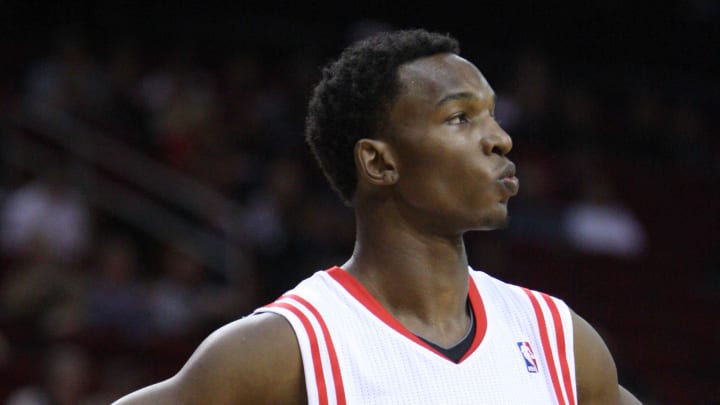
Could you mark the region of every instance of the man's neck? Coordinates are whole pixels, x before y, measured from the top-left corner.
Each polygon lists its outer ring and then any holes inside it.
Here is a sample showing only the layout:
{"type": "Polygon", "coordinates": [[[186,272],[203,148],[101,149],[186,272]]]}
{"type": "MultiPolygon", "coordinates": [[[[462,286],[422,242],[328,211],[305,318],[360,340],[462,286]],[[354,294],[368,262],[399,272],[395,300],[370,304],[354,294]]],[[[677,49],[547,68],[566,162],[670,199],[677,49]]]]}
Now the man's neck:
{"type": "Polygon", "coordinates": [[[351,274],[397,319],[410,330],[419,335],[439,343],[453,343],[467,331],[469,319],[466,309],[468,286],[468,265],[462,235],[447,237],[422,232],[403,222],[383,219],[376,221],[358,221],[357,239],[353,256],[342,267],[351,274]]]}

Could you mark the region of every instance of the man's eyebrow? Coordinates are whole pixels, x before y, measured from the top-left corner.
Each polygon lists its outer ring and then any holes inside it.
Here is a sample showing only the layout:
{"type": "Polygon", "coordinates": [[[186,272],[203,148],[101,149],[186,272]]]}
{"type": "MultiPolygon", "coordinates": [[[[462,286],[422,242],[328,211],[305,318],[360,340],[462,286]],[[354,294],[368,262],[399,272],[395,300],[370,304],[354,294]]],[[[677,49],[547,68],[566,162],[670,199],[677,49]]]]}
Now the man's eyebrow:
{"type": "Polygon", "coordinates": [[[439,107],[450,102],[457,100],[468,100],[470,101],[478,99],[476,95],[470,92],[459,92],[457,93],[452,93],[447,95],[437,102],[436,106],[439,107]]]}
{"type": "MultiPolygon", "coordinates": [[[[436,107],[440,107],[448,103],[456,100],[460,100],[475,101],[480,99],[475,93],[469,92],[459,92],[457,93],[453,93],[446,96],[436,103],[436,107]]],[[[495,105],[497,98],[496,94],[492,94],[492,104],[495,105]]]]}

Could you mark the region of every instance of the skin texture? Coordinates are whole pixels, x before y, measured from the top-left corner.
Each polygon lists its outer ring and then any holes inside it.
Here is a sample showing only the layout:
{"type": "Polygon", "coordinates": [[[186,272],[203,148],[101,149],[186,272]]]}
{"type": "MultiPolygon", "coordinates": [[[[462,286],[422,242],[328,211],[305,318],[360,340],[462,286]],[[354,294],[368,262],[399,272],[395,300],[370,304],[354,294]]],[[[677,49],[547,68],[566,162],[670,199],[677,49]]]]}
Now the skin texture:
{"type": "MultiPolygon", "coordinates": [[[[458,55],[440,54],[401,65],[398,76],[403,90],[390,110],[390,125],[380,136],[360,140],[355,147],[358,184],[353,202],[357,221],[357,238],[353,255],[342,267],[360,281],[377,300],[409,330],[441,345],[451,345],[465,335],[469,326],[466,304],[468,288],[467,261],[462,235],[469,230],[488,230],[503,226],[507,218],[507,202],[517,191],[514,167],[506,156],[512,148],[512,140],[494,119],[494,92],[477,68],[458,55]]],[[[216,331],[199,347],[182,370],[170,379],[130,395],[117,404],[179,404],[212,403],[302,404],[306,402],[302,364],[296,340],[290,325],[278,315],[264,314],[239,320],[216,331]]],[[[579,404],[629,404],[640,403],[618,385],[614,362],[605,344],[595,330],[579,316],[573,314],[578,396],[579,404]]]]}

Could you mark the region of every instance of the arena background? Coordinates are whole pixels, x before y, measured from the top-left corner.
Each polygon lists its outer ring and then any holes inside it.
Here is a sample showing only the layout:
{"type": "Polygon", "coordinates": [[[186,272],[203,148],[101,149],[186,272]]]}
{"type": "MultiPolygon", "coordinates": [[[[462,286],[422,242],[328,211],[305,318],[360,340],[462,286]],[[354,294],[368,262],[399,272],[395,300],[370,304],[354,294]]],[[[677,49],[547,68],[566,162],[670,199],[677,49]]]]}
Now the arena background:
{"type": "Polygon", "coordinates": [[[712,0],[649,2],[542,2],[520,1],[428,4],[392,2],[236,2],[228,4],[111,1],[45,2],[0,0],[0,189],[2,258],[0,271],[0,402],[36,404],[42,395],[53,395],[55,403],[103,404],[135,388],[171,376],[209,332],[267,302],[312,272],[339,263],[352,252],[353,216],[329,190],[302,140],[304,108],[320,67],[349,42],[380,29],[420,27],[453,34],[461,41],[463,55],[477,64],[499,94],[497,116],[513,138],[522,192],[510,203],[511,221],[507,230],[467,235],[471,264],[505,280],[560,296],[599,330],[615,355],[621,381],[647,404],[720,404],[718,344],[720,340],[720,165],[718,157],[718,52],[720,5],[712,0]]]}

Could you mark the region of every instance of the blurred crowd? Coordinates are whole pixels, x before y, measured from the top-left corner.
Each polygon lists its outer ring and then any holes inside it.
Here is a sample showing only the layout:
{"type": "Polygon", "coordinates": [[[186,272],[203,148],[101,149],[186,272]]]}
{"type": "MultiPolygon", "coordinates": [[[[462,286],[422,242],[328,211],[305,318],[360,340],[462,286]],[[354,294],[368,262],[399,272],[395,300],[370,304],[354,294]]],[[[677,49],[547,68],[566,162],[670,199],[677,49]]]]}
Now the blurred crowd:
{"type": "MultiPolygon", "coordinates": [[[[242,268],[229,270],[234,276],[206,268],[185,241],[158,241],[92,205],[74,179],[69,156],[44,160],[45,169],[34,173],[3,164],[0,186],[0,245],[2,252],[0,299],[0,400],[10,404],[102,404],[150,381],[170,376],[207,333],[269,301],[312,272],[340,263],[351,253],[354,229],[352,214],[330,191],[302,139],[306,101],[327,57],[339,48],[309,51],[298,49],[283,55],[250,47],[231,49],[209,61],[197,48],[179,46],[159,53],[132,41],[118,41],[99,51],[82,32],[62,31],[53,37],[53,46],[23,67],[21,83],[0,94],[8,111],[67,115],[217,192],[242,207],[235,217],[220,217],[208,206],[207,227],[217,230],[232,228],[232,242],[243,257],[242,268]]],[[[664,210],[670,201],[644,201],[642,184],[669,182],[667,200],[689,188],[710,189],[720,178],[716,121],[711,96],[691,81],[650,66],[637,67],[632,73],[598,67],[562,65],[538,48],[505,53],[503,61],[490,61],[486,71],[481,55],[465,55],[479,64],[498,94],[497,117],[512,137],[522,192],[511,204],[511,226],[497,235],[507,244],[538,246],[549,251],[568,250],[591,256],[608,256],[637,263],[652,255],[660,213],[679,216],[671,221],[689,220],[682,208],[664,210]]],[[[512,258],[492,258],[501,250],[481,239],[468,241],[471,256],[494,273],[511,272],[512,258]]],[[[701,280],[718,283],[718,256],[707,248],[701,280]]],[[[23,135],[23,127],[0,127],[2,141],[23,135]]],[[[3,155],[15,153],[5,141],[3,155]]],[[[717,191],[706,192],[711,201],[717,201],[717,191]]],[[[707,244],[720,242],[706,233],[707,244]]],[[[344,40],[367,32],[355,31],[344,40]]]]}

